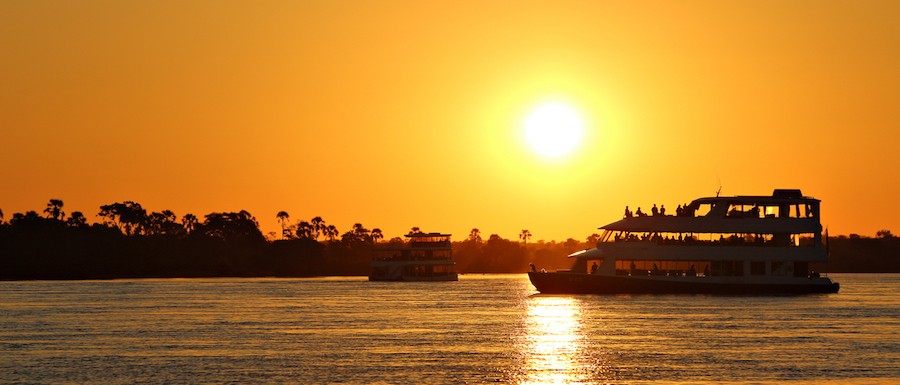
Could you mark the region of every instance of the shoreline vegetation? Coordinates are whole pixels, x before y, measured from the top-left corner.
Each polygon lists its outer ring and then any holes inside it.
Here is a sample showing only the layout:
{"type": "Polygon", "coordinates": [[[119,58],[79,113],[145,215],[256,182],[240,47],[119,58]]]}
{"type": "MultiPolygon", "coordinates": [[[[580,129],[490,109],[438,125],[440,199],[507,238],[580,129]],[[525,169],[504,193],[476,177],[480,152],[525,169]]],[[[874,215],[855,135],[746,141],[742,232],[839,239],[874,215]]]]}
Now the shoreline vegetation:
{"type": "MultiPolygon", "coordinates": [[[[282,234],[270,233],[266,236],[261,232],[256,218],[247,211],[210,213],[200,218],[188,213],[179,219],[169,210],[148,213],[139,203],[128,201],[101,206],[98,215],[102,222],[89,224],[84,214],[76,210],[66,217],[61,199],[50,199],[42,215],[34,211],[13,214],[8,223],[0,210],[0,280],[42,280],[144,278],[360,276],[369,274],[371,251],[374,247],[395,246],[404,243],[400,236],[385,240],[380,228],[368,229],[359,222],[343,233],[320,217],[290,224],[290,215],[282,210],[274,218],[281,224],[282,234]]],[[[518,240],[505,239],[495,234],[483,238],[480,230],[474,227],[464,240],[453,242],[453,254],[459,273],[525,273],[530,263],[549,270],[569,267],[568,254],[595,246],[598,234],[591,234],[582,241],[570,238],[562,242],[531,241],[532,233],[523,229],[518,240]]],[[[811,269],[822,272],[869,273],[900,273],[900,238],[883,229],[873,238],[854,235],[829,237],[830,258],[827,263],[811,264],[811,269]]],[[[409,232],[420,232],[414,226],[409,232]]]]}

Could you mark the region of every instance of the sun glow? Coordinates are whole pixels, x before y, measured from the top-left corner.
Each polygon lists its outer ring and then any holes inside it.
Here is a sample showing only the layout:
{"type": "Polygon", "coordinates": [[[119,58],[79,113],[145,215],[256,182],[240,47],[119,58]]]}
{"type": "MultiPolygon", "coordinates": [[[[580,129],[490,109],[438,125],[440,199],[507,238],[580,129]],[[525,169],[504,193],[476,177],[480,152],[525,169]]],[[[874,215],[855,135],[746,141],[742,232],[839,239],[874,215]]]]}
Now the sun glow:
{"type": "Polygon", "coordinates": [[[580,142],[582,135],[582,121],[576,112],[569,106],[561,103],[548,103],[542,105],[530,113],[524,124],[526,138],[535,151],[544,156],[554,158],[569,154],[580,142]]]}

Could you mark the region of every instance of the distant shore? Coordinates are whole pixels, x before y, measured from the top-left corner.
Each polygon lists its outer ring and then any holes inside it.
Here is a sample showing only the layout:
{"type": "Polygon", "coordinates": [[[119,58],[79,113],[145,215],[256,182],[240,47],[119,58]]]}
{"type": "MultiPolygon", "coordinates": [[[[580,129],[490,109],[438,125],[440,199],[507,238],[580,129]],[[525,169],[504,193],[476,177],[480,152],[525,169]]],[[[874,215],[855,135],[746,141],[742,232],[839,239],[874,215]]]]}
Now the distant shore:
{"type": "MultiPolygon", "coordinates": [[[[320,242],[308,239],[262,241],[252,245],[202,238],[178,240],[125,235],[100,229],[83,231],[104,233],[109,237],[101,241],[87,241],[85,234],[45,234],[41,236],[11,237],[0,230],[0,280],[58,280],[164,278],[213,278],[367,276],[369,272],[369,259],[374,243],[348,243],[337,240],[320,242]]],[[[487,241],[453,241],[458,270],[462,274],[484,274],[525,273],[529,263],[550,270],[568,268],[571,262],[566,255],[590,245],[580,242],[540,242],[524,245],[520,242],[495,237],[487,241]]],[[[839,237],[829,238],[830,255],[828,263],[811,264],[811,270],[827,273],[900,273],[900,238],[839,237]]]]}
{"type": "MultiPolygon", "coordinates": [[[[74,212],[66,218],[61,200],[52,199],[41,217],[36,211],[14,214],[9,222],[0,221],[0,280],[39,280],[149,278],[365,276],[369,274],[372,248],[403,245],[403,240],[398,236],[384,241],[380,229],[370,230],[358,223],[343,234],[320,217],[286,226],[287,213],[278,213],[284,229],[281,240],[262,235],[256,218],[246,211],[211,213],[199,218],[187,213],[179,223],[170,211],[148,213],[138,204],[130,201],[102,206],[98,216],[104,218],[103,223],[88,224],[83,213],[74,212]]],[[[484,240],[479,229],[473,228],[465,239],[453,242],[453,256],[459,273],[525,273],[531,264],[549,270],[570,268],[571,261],[566,255],[596,246],[599,234],[591,234],[582,241],[571,238],[561,242],[530,241],[531,233],[524,229],[519,240],[508,240],[493,233],[484,240]]],[[[856,235],[829,237],[827,244],[830,254],[828,262],[810,264],[812,270],[830,273],[900,273],[900,238],[883,229],[873,238],[856,235]]],[[[421,231],[415,226],[410,233],[421,231]]]]}

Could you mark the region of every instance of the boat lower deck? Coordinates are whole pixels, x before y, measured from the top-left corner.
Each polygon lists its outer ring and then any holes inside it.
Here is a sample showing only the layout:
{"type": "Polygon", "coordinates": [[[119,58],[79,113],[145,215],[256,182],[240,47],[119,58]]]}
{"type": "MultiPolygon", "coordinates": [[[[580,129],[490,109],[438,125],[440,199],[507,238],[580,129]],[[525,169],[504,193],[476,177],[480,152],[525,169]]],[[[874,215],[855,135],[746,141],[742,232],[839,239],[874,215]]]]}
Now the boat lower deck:
{"type": "Polygon", "coordinates": [[[529,278],[537,290],[543,294],[722,294],[769,295],[835,293],[839,291],[839,284],[823,277],[780,279],[776,280],[745,277],[705,277],[634,276],[602,275],[568,272],[529,272],[529,278]]]}

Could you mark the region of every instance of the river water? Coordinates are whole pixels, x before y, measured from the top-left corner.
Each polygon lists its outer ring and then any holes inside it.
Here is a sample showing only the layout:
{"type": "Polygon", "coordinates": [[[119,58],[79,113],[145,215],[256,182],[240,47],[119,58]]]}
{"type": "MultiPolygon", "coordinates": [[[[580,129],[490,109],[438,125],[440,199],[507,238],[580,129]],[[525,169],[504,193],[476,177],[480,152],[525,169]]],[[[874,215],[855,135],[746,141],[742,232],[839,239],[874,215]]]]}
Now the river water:
{"type": "Polygon", "coordinates": [[[462,275],[459,282],[429,283],[370,283],[363,277],[299,279],[153,279],[149,280],[0,282],[0,383],[222,383],[469,384],[492,383],[539,384],[803,383],[864,384],[900,383],[900,275],[831,275],[843,285],[839,294],[789,297],[747,297],[695,295],[569,295],[549,296],[537,294],[525,275],[462,275]]]}

